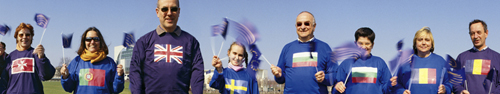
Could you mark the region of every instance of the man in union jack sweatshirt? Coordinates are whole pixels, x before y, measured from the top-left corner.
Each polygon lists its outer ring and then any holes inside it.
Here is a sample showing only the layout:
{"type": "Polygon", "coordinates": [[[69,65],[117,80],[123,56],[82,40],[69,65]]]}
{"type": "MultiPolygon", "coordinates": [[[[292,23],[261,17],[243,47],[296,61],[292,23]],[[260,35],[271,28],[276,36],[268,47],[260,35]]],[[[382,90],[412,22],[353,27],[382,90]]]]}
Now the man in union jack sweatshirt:
{"type": "Polygon", "coordinates": [[[132,94],[188,94],[190,87],[193,94],[202,94],[204,75],[203,73],[204,69],[202,55],[200,51],[200,45],[197,39],[190,34],[180,28],[177,24],[180,11],[178,0],[158,0],[156,12],[161,24],[154,30],[140,37],[136,43],[133,52],[130,68],[130,87],[132,94]]]}

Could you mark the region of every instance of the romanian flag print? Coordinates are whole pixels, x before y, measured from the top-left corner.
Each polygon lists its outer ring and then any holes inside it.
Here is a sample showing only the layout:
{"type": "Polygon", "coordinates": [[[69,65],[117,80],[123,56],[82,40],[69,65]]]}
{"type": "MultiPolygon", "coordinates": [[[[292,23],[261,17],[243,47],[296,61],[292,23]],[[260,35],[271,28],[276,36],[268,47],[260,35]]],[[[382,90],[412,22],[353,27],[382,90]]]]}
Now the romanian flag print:
{"type": "Polygon", "coordinates": [[[477,59],[473,59],[475,60],[468,60],[466,61],[465,70],[466,73],[470,73],[474,75],[486,75],[488,74],[490,70],[490,66],[491,60],[477,59]]]}
{"type": "Polygon", "coordinates": [[[353,67],[352,70],[352,83],[376,83],[377,79],[377,68],[371,67],[353,67]]]}
{"type": "Polygon", "coordinates": [[[292,66],[293,68],[298,67],[316,67],[317,65],[317,59],[318,53],[316,52],[301,52],[297,53],[294,53],[293,56],[293,64],[292,66]],[[314,58],[311,58],[311,54],[312,56],[314,58]]]}
{"type": "Polygon", "coordinates": [[[412,72],[412,83],[417,84],[436,84],[437,79],[436,78],[436,69],[432,68],[420,68],[416,69],[413,69],[412,72]]]}
{"type": "Polygon", "coordinates": [[[107,71],[100,69],[95,69],[89,68],[91,69],[80,69],[79,74],[79,85],[84,86],[95,86],[104,87],[105,81],[105,72],[107,71]]]}

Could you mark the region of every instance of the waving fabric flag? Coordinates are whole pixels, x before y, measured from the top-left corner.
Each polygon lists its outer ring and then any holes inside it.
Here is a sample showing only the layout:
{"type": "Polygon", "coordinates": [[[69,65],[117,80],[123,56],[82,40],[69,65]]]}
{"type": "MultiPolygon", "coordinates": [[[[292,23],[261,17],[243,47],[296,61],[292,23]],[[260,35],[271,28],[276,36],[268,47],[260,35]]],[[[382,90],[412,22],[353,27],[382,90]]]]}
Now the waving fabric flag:
{"type": "Polygon", "coordinates": [[[0,35],[1,35],[5,36],[10,30],[10,28],[6,25],[0,25],[0,35]]]}
{"type": "Polygon", "coordinates": [[[450,78],[450,83],[454,84],[455,85],[459,85],[463,83],[465,79],[465,73],[464,75],[465,71],[463,70],[465,70],[460,63],[457,63],[454,58],[449,55],[447,55],[447,61],[451,67],[451,71],[448,72],[448,74],[450,78]]]}
{"type": "Polygon", "coordinates": [[[334,48],[331,56],[331,60],[336,63],[336,62],[350,58],[358,59],[359,58],[366,53],[366,50],[362,49],[358,47],[357,46],[354,42],[347,42],[338,47],[334,48]]]}
{"type": "Polygon", "coordinates": [[[62,34],[63,48],[71,48],[71,45],[73,33],[66,35],[62,34]]]}
{"type": "Polygon", "coordinates": [[[123,44],[124,47],[133,47],[135,43],[134,33],[132,32],[128,33],[124,33],[124,37],[123,44]]]}
{"type": "Polygon", "coordinates": [[[35,18],[34,18],[38,26],[43,27],[41,28],[46,28],[48,24],[49,20],[49,18],[43,14],[39,13],[38,12],[35,16],[35,18]]]}
{"type": "Polygon", "coordinates": [[[228,26],[233,30],[228,33],[230,34],[236,38],[236,41],[245,45],[249,45],[253,44],[259,39],[259,35],[256,29],[253,24],[252,24],[248,21],[242,21],[242,23],[239,23],[235,21],[229,20],[231,19],[225,19],[229,22],[228,26]]]}
{"type": "Polygon", "coordinates": [[[225,40],[227,32],[228,26],[228,22],[226,18],[224,18],[224,20],[222,24],[212,26],[212,36],[216,36],[220,34],[225,40]]]}
{"type": "Polygon", "coordinates": [[[403,44],[403,40],[401,40],[395,45],[397,46],[398,54],[395,58],[390,61],[389,60],[389,64],[388,66],[391,72],[391,74],[396,75],[396,71],[398,70],[399,66],[403,64],[408,63],[410,62],[414,52],[413,51],[412,49],[402,50],[401,51],[403,44]]]}
{"type": "Polygon", "coordinates": [[[249,46],[250,51],[252,55],[252,57],[249,64],[247,66],[247,70],[249,71],[247,71],[250,75],[251,76],[253,77],[251,78],[256,78],[255,75],[256,77],[256,72],[258,71],[260,64],[261,60],[259,60],[259,59],[261,55],[261,53],[255,44],[253,44],[249,46]]]}

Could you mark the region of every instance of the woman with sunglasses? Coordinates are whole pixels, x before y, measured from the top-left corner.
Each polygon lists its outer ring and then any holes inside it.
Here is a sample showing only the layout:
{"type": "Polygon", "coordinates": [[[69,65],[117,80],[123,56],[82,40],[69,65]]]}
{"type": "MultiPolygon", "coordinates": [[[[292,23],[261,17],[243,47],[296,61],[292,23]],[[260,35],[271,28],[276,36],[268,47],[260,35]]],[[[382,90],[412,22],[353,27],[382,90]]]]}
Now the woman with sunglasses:
{"type": "Polygon", "coordinates": [[[40,43],[36,48],[32,48],[31,45],[33,40],[34,32],[33,27],[29,24],[21,23],[16,29],[14,36],[16,40],[16,49],[8,55],[6,60],[7,64],[5,68],[6,73],[8,73],[8,77],[1,79],[6,79],[8,84],[7,85],[7,89],[3,93],[10,94],[44,94],[43,86],[41,81],[48,80],[52,78],[55,72],[55,68],[51,64],[49,60],[44,53],[44,48],[40,43]]]}
{"type": "Polygon", "coordinates": [[[94,27],[89,27],[82,35],[80,47],[77,53],[79,55],[74,58],[68,66],[64,64],[60,71],[62,76],[61,83],[65,91],[69,92],[73,92],[75,94],[110,94],[119,93],[123,91],[124,87],[124,75],[122,65],[117,65],[111,57],[107,57],[108,49],[103,37],[98,29],[94,27]]]}

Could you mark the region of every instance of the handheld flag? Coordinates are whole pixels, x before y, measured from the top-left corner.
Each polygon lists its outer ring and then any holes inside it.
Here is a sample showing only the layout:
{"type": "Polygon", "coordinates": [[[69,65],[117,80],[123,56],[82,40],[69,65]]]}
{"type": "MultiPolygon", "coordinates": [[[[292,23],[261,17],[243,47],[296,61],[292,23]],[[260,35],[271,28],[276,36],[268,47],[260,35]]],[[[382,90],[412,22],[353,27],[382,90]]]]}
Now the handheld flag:
{"type": "Polygon", "coordinates": [[[34,18],[38,26],[43,27],[41,28],[46,28],[48,24],[49,20],[49,18],[43,14],[39,13],[38,12],[35,16],[35,18],[34,18]]]}
{"type": "Polygon", "coordinates": [[[73,38],[73,33],[66,35],[62,34],[63,48],[71,48],[72,36],[73,38]]]}
{"type": "Polygon", "coordinates": [[[124,37],[123,46],[126,47],[133,47],[135,43],[134,33],[132,32],[128,33],[124,33],[124,37]]]}
{"type": "Polygon", "coordinates": [[[220,34],[225,40],[227,32],[228,26],[228,22],[226,18],[224,18],[224,20],[222,24],[212,26],[212,36],[216,36],[220,34]]]}
{"type": "Polygon", "coordinates": [[[250,52],[252,53],[252,57],[249,64],[248,63],[247,70],[249,71],[247,71],[252,78],[256,78],[255,75],[256,77],[256,72],[258,71],[260,64],[261,60],[259,60],[259,58],[261,55],[261,53],[255,44],[253,44],[249,46],[250,52]]]}
{"type": "Polygon", "coordinates": [[[226,19],[230,24],[228,26],[233,28],[234,30],[234,32],[230,32],[229,34],[232,34],[230,35],[235,36],[237,42],[241,43],[245,45],[249,45],[253,44],[259,39],[259,35],[256,28],[255,28],[253,24],[252,24],[248,21],[242,21],[242,23],[239,23],[235,21],[229,20],[231,19],[226,19]]]}
{"type": "Polygon", "coordinates": [[[0,35],[1,35],[5,36],[10,30],[10,28],[6,25],[0,25],[0,35]]]}
{"type": "Polygon", "coordinates": [[[455,85],[459,85],[463,83],[464,83],[465,77],[465,70],[460,63],[457,63],[454,58],[449,55],[447,55],[447,61],[449,64],[451,68],[451,70],[452,71],[448,72],[450,76],[449,75],[450,79],[450,83],[454,84],[455,85]]]}
{"type": "Polygon", "coordinates": [[[331,58],[332,62],[336,63],[336,62],[350,58],[358,59],[359,58],[366,53],[366,50],[364,49],[359,48],[354,42],[347,42],[338,47],[335,47],[331,55],[331,58]]]}
{"type": "Polygon", "coordinates": [[[391,72],[391,74],[396,75],[397,75],[396,73],[400,65],[407,63],[409,63],[410,62],[414,52],[413,51],[412,49],[402,50],[403,40],[400,40],[396,45],[398,51],[398,55],[393,59],[390,61],[389,62],[389,66],[388,66],[391,72]]]}

